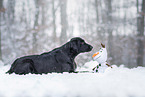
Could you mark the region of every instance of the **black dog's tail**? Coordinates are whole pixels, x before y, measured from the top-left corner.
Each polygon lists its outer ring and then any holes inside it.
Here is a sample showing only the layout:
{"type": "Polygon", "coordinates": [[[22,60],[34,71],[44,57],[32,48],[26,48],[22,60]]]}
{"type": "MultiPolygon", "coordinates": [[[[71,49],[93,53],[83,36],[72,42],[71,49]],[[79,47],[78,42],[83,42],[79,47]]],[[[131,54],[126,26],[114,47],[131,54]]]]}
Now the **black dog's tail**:
{"type": "Polygon", "coordinates": [[[11,69],[7,71],[6,74],[12,74],[13,73],[12,69],[11,69]]]}
{"type": "Polygon", "coordinates": [[[7,71],[6,74],[12,74],[14,72],[13,69],[16,65],[16,61],[18,60],[15,60],[10,69],[10,70],[7,71]]]}
{"type": "Polygon", "coordinates": [[[7,71],[6,74],[12,74],[14,72],[12,68],[9,68],[11,69],[7,71]]]}

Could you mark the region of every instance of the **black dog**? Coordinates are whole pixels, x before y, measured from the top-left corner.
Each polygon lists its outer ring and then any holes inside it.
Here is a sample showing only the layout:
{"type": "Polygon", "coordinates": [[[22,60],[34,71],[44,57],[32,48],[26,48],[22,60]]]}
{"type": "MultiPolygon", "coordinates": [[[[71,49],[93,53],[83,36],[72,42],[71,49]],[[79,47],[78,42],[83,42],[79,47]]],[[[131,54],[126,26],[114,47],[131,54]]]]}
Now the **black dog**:
{"type": "Polygon", "coordinates": [[[78,37],[74,38],[73,38],[68,42],[62,46],[51,51],[46,53],[44,53],[40,55],[34,55],[22,57],[15,60],[10,69],[7,73],[12,74],[10,73],[23,74],[33,73],[38,74],[47,73],[56,72],[60,73],[65,72],[74,72],[74,71],[76,68],[76,64],[74,60],[76,56],[80,53],[87,52],[91,51],[93,47],[85,42],[84,40],[78,37]]]}

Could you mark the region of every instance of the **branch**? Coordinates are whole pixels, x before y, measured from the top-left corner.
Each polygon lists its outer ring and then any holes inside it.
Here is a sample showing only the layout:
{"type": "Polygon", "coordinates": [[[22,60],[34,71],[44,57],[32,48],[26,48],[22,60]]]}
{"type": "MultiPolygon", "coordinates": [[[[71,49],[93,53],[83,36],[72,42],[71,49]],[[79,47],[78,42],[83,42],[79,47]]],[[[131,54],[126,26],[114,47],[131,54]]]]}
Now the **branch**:
{"type": "Polygon", "coordinates": [[[101,43],[101,45],[104,49],[105,47],[105,45],[101,43]]]}
{"type": "Polygon", "coordinates": [[[96,67],[95,66],[92,70],[94,71],[96,67]]]}
{"type": "Polygon", "coordinates": [[[113,68],[111,65],[107,64],[106,63],[107,66],[113,68]]]}

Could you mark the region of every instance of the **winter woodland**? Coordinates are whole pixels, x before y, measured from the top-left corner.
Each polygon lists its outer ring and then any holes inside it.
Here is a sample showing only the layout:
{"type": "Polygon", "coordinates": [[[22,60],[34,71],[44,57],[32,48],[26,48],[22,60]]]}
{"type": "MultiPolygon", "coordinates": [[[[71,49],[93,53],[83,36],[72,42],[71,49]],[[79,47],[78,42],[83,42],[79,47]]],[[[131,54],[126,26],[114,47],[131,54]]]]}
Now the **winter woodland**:
{"type": "Polygon", "coordinates": [[[124,64],[125,66],[130,68],[140,66],[145,66],[145,38],[144,34],[145,34],[144,28],[145,28],[144,24],[145,20],[145,0],[0,0],[0,58],[5,64],[10,64],[17,58],[22,56],[34,54],[38,54],[50,51],[55,48],[60,46],[66,42],[73,37],[82,37],[95,48],[89,53],[82,54],[77,57],[76,61],[79,66],[81,66],[88,61],[92,60],[91,55],[92,57],[93,53],[100,49],[101,45],[99,44],[103,43],[105,44],[108,52],[108,63],[113,64],[119,65],[124,64]]]}

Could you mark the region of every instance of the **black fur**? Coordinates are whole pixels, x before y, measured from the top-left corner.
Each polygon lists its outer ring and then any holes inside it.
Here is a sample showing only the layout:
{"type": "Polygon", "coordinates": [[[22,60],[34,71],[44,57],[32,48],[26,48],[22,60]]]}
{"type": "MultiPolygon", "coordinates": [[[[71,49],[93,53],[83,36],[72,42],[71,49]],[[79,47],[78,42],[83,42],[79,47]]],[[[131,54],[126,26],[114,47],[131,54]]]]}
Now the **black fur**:
{"type": "Polygon", "coordinates": [[[10,69],[7,73],[12,74],[10,73],[23,74],[33,73],[38,74],[47,73],[56,72],[60,73],[65,72],[74,72],[74,71],[76,68],[76,64],[74,60],[76,56],[80,53],[87,52],[91,51],[93,47],[90,45],[84,42],[84,40],[78,37],[74,38],[73,38],[68,42],[62,46],[53,50],[49,52],[43,53],[40,55],[36,55],[26,56],[16,59],[12,65],[10,69]]]}

